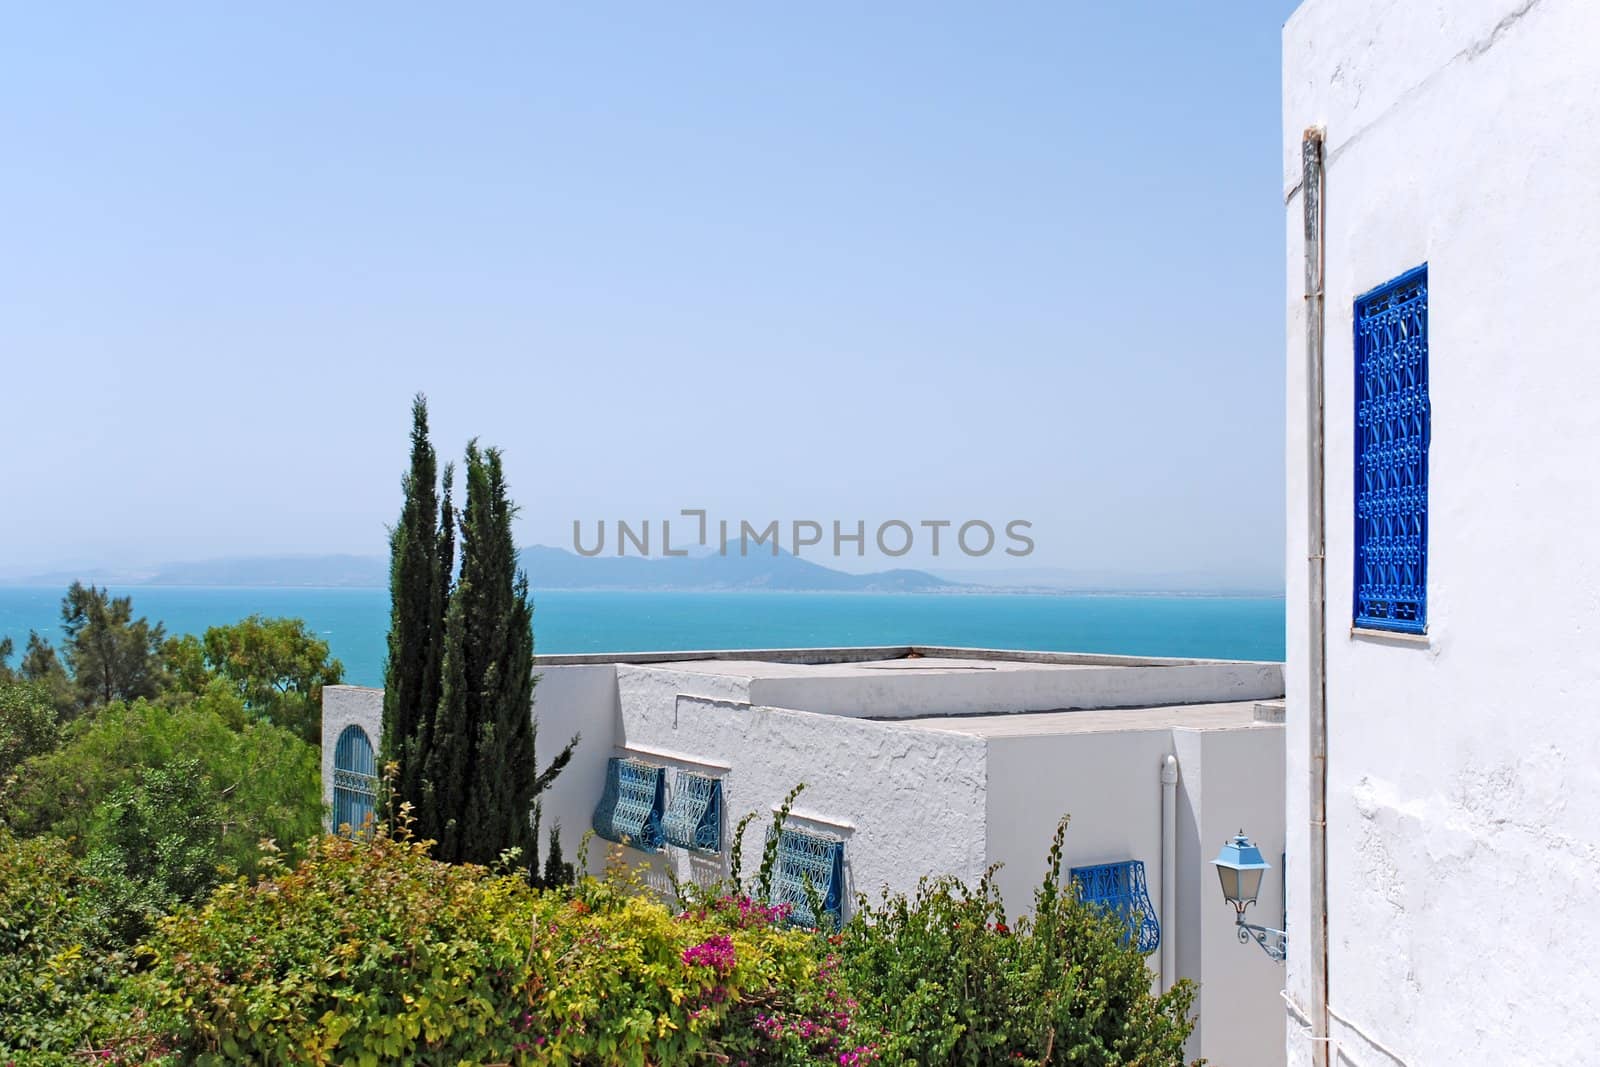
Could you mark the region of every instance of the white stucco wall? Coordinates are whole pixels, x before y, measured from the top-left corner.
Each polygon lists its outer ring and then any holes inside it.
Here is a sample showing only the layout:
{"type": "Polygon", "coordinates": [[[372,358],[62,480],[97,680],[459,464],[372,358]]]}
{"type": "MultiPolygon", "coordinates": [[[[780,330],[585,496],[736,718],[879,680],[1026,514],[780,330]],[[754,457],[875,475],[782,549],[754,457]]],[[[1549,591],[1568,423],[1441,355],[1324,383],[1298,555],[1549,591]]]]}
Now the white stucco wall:
{"type": "MultiPolygon", "coordinates": [[[[1600,501],[1594,463],[1600,449],[1600,364],[1590,350],[1600,330],[1600,60],[1600,6],[1586,0],[1310,0],[1284,31],[1284,183],[1287,200],[1288,709],[1291,995],[1306,1003],[1305,930],[1307,813],[1304,318],[1299,146],[1304,127],[1327,127],[1326,396],[1330,1000],[1335,1038],[1355,1063],[1578,1064],[1600,1058],[1594,961],[1600,953],[1600,665],[1594,646],[1600,606],[1600,501]],[[1422,261],[1429,264],[1431,430],[1427,640],[1413,643],[1350,635],[1352,589],[1352,298],[1422,261]]],[[[1291,1062],[1309,1062],[1308,1043],[1290,1035],[1291,1062]]]]}
{"type": "Polygon", "coordinates": [[[1005,864],[995,880],[1012,915],[1031,910],[1033,891],[1043,882],[1051,839],[1061,815],[1072,816],[1064,846],[1063,872],[1072,867],[1135,859],[1144,861],[1153,903],[1159,908],[1161,877],[1161,762],[1173,749],[1168,730],[996,738],[990,741],[987,843],[989,862],[1005,864]]]}
{"type": "MultiPolygon", "coordinates": [[[[1253,945],[1240,945],[1210,861],[1231,835],[1245,827],[1278,871],[1284,836],[1282,809],[1283,727],[1263,724],[1223,730],[1147,730],[991,739],[987,837],[990,862],[1004,862],[997,881],[1011,912],[1026,910],[1046,868],[1046,849],[1061,813],[1073,816],[1065,839],[1064,868],[1137,858],[1145,863],[1148,889],[1165,938],[1176,948],[1176,976],[1199,982],[1198,1023],[1189,1054],[1233,1067],[1277,1067],[1283,1063],[1282,968],[1253,945]],[[1161,766],[1169,753],[1178,757],[1176,897],[1172,914],[1160,914],[1163,864],[1161,766]]],[[[1277,877],[1271,877],[1250,919],[1269,926],[1279,925],[1283,905],[1277,877]]],[[[1148,962],[1158,970],[1159,953],[1148,962]]]]}
{"type": "Polygon", "coordinates": [[[541,851],[548,847],[549,832],[559,825],[564,856],[572,862],[585,832],[591,827],[594,806],[603,788],[607,760],[611,756],[620,721],[615,667],[609,664],[541,667],[535,689],[533,711],[536,727],[536,761],[542,771],[575,734],[580,738],[572,760],[539,801],[542,810],[541,851]]]}
{"type": "Polygon", "coordinates": [[[883,670],[875,675],[865,671],[842,677],[757,678],[749,683],[748,698],[754,703],[780,707],[796,707],[843,716],[886,718],[1083,708],[1134,707],[1181,703],[1207,703],[1277,698],[1284,690],[1280,664],[1261,662],[1221,662],[1215,663],[1133,667],[1088,665],[1054,669],[883,670]]]}
{"type": "MultiPolygon", "coordinates": [[[[365,730],[374,752],[378,753],[381,736],[383,689],[340,685],[324,687],[323,694],[321,759],[322,763],[321,778],[325,829],[336,829],[328,824],[332,816],[334,758],[337,739],[347,726],[356,725],[365,730]]],[[[381,774],[381,754],[379,768],[381,774]]]]}
{"type": "MultiPolygon", "coordinates": [[[[697,767],[696,760],[722,767],[728,830],[747,812],[758,812],[744,839],[744,874],[750,877],[759,866],[765,831],[773,811],[796,784],[806,784],[794,810],[795,824],[838,834],[845,842],[847,893],[910,892],[921,875],[936,871],[975,881],[985,863],[985,746],[979,738],[894,724],[857,721],[836,716],[756,706],[717,697],[681,696],[669,701],[637,699],[624,695],[619,746],[670,766],[697,767]]],[[[679,877],[699,876],[685,856],[679,877]]]]}
{"type": "Polygon", "coordinates": [[[1190,1043],[1189,1053],[1229,1067],[1280,1067],[1285,1062],[1283,1001],[1284,965],[1269,958],[1258,946],[1239,942],[1232,909],[1225,903],[1212,862],[1225,842],[1244,829],[1272,866],[1263,881],[1258,903],[1247,911],[1247,920],[1258,925],[1283,928],[1282,859],[1287,835],[1281,806],[1275,803],[1284,787],[1284,731],[1280,725],[1222,730],[1173,730],[1173,745],[1179,761],[1177,946],[1179,974],[1199,982],[1198,1025],[1190,1043]]]}

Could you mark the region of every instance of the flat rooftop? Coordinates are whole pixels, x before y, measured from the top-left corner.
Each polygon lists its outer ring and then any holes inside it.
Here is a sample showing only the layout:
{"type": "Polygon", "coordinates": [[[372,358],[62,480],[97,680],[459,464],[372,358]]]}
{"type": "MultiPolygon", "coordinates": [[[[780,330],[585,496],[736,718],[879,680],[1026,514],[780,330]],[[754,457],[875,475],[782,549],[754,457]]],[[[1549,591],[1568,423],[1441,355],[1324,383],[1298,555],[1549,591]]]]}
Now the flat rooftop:
{"type": "Polygon", "coordinates": [[[1209,730],[1267,725],[1258,715],[1255,700],[1222,703],[1169,705],[1105,710],[1071,710],[980,715],[933,716],[896,719],[895,724],[925,729],[939,730],[987,738],[999,738],[1182,728],[1209,730]]]}
{"type": "Polygon", "coordinates": [[[975,672],[1068,671],[1103,669],[1104,665],[1077,663],[1039,663],[1013,660],[972,658],[949,656],[925,656],[838,662],[803,663],[752,659],[687,659],[637,665],[699,674],[761,679],[785,678],[875,678],[887,672],[929,674],[970,674],[975,672]]]}
{"type": "Polygon", "coordinates": [[[858,672],[890,670],[936,671],[987,671],[1121,667],[1157,668],[1258,662],[1187,658],[1147,657],[1090,653],[1029,651],[910,645],[815,648],[671,651],[534,656],[536,666],[627,664],[745,677],[776,677],[863,676],[858,672]]]}
{"type": "MultiPolygon", "coordinates": [[[[890,647],[748,650],[536,657],[536,669],[572,666],[612,666],[629,693],[673,691],[688,697],[705,697],[854,718],[935,721],[958,715],[968,720],[952,729],[978,733],[983,719],[1093,709],[1133,709],[1158,726],[1156,709],[1238,704],[1236,711],[1209,711],[1185,716],[1185,722],[1250,721],[1255,701],[1283,696],[1282,667],[1275,663],[913,646],[890,647]]],[[[1041,722],[1004,727],[1008,730],[1060,732],[1055,725],[1041,722]]],[[[1093,730],[1095,720],[1078,718],[1060,726],[1069,730],[1093,730]]],[[[1128,729],[1130,717],[1122,716],[1116,728],[1128,729]]]]}

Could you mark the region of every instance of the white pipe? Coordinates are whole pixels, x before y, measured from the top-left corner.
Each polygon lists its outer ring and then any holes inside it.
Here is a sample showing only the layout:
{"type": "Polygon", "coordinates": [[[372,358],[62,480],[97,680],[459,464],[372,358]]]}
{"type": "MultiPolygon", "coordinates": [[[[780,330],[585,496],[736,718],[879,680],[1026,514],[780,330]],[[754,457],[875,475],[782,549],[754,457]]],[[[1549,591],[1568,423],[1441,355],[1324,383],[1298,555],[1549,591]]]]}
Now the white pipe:
{"type": "Polygon", "coordinates": [[[1325,131],[1320,126],[1306,129],[1302,142],[1305,299],[1306,328],[1308,644],[1307,711],[1310,782],[1308,870],[1309,921],[1306,936],[1312,994],[1313,1061],[1316,1067],[1329,1067],[1329,1025],[1326,808],[1327,782],[1325,486],[1324,481],[1324,295],[1325,237],[1323,225],[1325,131]]]}
{"type": "Polygon", "coordinates": [[[1179,774],[1177,756],[1170,754],[1163,759],[1161,770],[1162,796],[1162,855],[1160,921],[1162,929],[1160,956],[1161,990],[1166,993],[1176,981],[1175,946],[1175,917],[1177,858],[1176,797],[1179,774]]]}

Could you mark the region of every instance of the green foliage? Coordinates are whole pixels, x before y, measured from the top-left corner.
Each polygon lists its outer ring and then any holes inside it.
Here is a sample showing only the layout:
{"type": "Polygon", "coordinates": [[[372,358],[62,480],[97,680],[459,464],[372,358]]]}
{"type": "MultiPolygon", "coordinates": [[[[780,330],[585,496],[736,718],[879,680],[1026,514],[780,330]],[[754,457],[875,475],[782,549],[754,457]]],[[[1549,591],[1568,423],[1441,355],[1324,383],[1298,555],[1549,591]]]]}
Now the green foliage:
{"type": "MultiPolygon", "coordinates": [[[[867,1064],[1178,1067],[1191,1026],[1192,985],[1153,997],[1143,957],[1125,942],[1125,928],[1059,890],[1061,832],[1032,916],[1009,926],[989,878],[968,889],[949,879],[925,881],[912,899],[885,896],[832,936],[788,927],[784,906],[766,906],[729,885],[685,886],[681,906],[669,910],[612,851],[607,876],[548,891],[531,887],[523,874],[432,860],[427,842],[412,839],[404,806],[368,839],[321,837],[293,870],[266,854],[261,882],[224,882],[204,904],[180,907],[139,947],[134,968],[100,902],[115,887],[47,841],[19,842],[0,829],[0,1049],[36,1062],[67,1063],[76,1049],[118,1064],[153,1062],[161,1056],[184,1063],[648,1065],[705,1062],[767,1067],[860,1067],[867,1064]]],[[[138,876],[200,892],[202,835],[191,835],[182,778],[197,779],[192,768],[177,768],[117,797],[113,821],[132,827],[119,844],[173,840],[138,876]]]]}
{"type": "Polygon", "coordinates": [[[109,1044],[108,1031],[133,1026],[116,992],[131,967],[131,958],[101,924],[95,901],[102,888],[52,839],[20,840],[0,827],[0,1006],[0,1056],[31,1064],[83,1062],[70,1054],[85,1048],[100,1048],[109,1044]]]}
{"type": "Polygon", "coordinates": [[[79,706],[76,690],[71,679],[51,645],[35,631],[30,630],[28,642],[15,676],[22,680],[35,683],[42,687],[52,705],[61,717],[69,717],[77,713],[79,706]]]}
{"type": "MultiPolygon", "coordinates": [[[[321,688],[341,682],[344,668],[339,660],[331,658],[328,644],[310,632],[301,619],[251,616],[237,623],[207,629],[202,642],[205,665],[240,698],[251,715],[289,730],[310,744],[321,743],[321,688]]],[[[185,646],[183,668],[192,674],[192,651],[185,646]]]]}
{"type": "Polygon", "coordinates": [[[0,814],[17,833],[29,836],[50,833],[65,840],[76,855],[85,853],[102,818],[98,809],[121,790],[137,786],[147,774],[190,762],[218,806],[217,843],[222,862],[242,872],[255,871],[260,838],[295,844],[318,834],[321,824],[320,762],[318,750],[278,727],[250,720],[238,698],[218,683],[195,700],[176,706],[144,700],[110,705],[70,725],[62,746],[25,762],[17,771],[16,780],[0,799],[0,814]]]}
{"type": "Polygon", "coordinates": [[[73,681],[79,706],[83,708],[156,695],[163,685],[161,650],[166,635],[162,624],[151,625],[144,617],[133,619],[131,597],[110,597],[108,590],[73,582],[62,602],[62,628],[66,635],[62,650],[66,667],[73,681]]]}
{"type": "Polygon", "coordinates": [[[199,638],[191,634],[184,634],[166,640],[162,648],[162,657],[166,672],[167,688],[169,692],[184,695],[200,694],[213,682],[214,676],[206,660],[205,647],[199,638]]]}
{"type": "Polygon", "coordinates": [[[429,438],[425,397],[414,398],[410,469],[402,480],[403,505],[399,522],[391,532],[391,619],[385,668],[383,729],[380,747],[382,758],[397,764],[393,790],[400,800],[417,806],[426,836],[436,836],[437,830],[430,806],[423,806],[424,758],[432,743],[434,717],[439,707],[446,607],[454,568],[454,511],[451,503],[453,471],[447,464],[444,472],[442,498],[436,485],[437,459],[429,438]]]}
{"type": "Polygon", "coordinates": [[[4,784],[23,761],[53,748],[59,736],[58,716],[45,684],[36,682],[30,683],[0,679],[0,795],[4,790],[4,784]]]}
{"type": "Polygon", "coordinates": [[[864,1023],[883,1035],[878,1050],[885,1064],[1060,1065],[1064,1067],[1181,1066],[1191,1023],[1195,986],[1182,980],[1160,997],[1150,994],[1150,974],[1139,951],[1126,943],[1125,926],[1060,891],[1061,855],[1067,820],[1063,819],[1054,838],[1047,878],[1035,894],[1034,914],[1009,924],[990,875],[970,889],[949,878],[923,880],[913,898],[886,896],[875,906],[863,899],[840,941],[846,982],[863,1004],[864,1023]]]}
{"type": "Polygon", "coordinates": [[[197,900],[224,876],[219,845],[224,822],[221,799],[196,759],[179,759],[163,769],[144,770],[136,783],[120,788],[96,808],[85,869],[101,881],[101,890],[94,901],[103,923],[123,944],[135,942],[152,924],[180,904],[197,900]]]}
{"type": "MultiPolygon", "coordinates": [[[[769,1038],[752,1023],[758,1013],[797,1006],[791,990],[815,987],[819,968],[816,938],[776,927],[735,899],[702,912],[676,915],[626,881],[586,881],[573,892],[540,892],[519,875],[495,875],[476,865],[449,865],[429,859],[426,846],[380,827],[372,841],[324,838],[300,867],[254,886],[239,882],[222,887],[205,907],[170,918],[146,948],[149,972],[137,980],[135,999],[152,1011],[152,1027],[193,1063],[354,1063],[656,1064],[739,1060],[768,1064],[838,1062],[809,1053],[797,1060],[784,1049],[803,1049],[804,1041],[769,1038]]],[[[826,1030],[820,994],[806,1034],[826,1030]]]]}
{"type": "MultiPolygon", "coordinates": [[[[387,675],[398,688],[386,696],[383,753],[398,764],[395,793],[415,808],[419,835],[435,841],[436,856],[447,861],[491,864],[509,850],[517,850],[530,880],[541,880],[537,799],[570,761],[576,736],[542,773],[536,770],[536,729],[530,713],[534,685],[532,607],[526,575],[519,571],[511,524],[517,510],[508,497],[500,451],[468,444],[465,467],[466,495],[460,518],[461,569],[452,587],[447,576],[454,543],[433,528],[433,453],[427,439],[426,408],[420,396],[413,407],[412,466],[404,481],[406,501],[392,540],[391,584],[394,601],[387,675]],[[449,590],[442,617],[442,653],[434,659],[443,589],[449,590]]],[[[451,518],[448,470],[442,514],[445,529],[451,518]]]]}

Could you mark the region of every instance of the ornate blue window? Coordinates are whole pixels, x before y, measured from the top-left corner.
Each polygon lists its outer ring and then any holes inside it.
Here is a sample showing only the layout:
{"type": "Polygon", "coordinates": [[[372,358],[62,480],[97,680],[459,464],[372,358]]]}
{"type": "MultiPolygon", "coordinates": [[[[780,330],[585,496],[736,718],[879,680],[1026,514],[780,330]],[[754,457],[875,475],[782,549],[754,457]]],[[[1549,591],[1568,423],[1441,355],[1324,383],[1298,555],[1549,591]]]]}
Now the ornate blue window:
{"type": "Polygon", "coordinates": [[[338,736],[335,749],[333,784],[333,827],[336,832],[366,833],[370,831],[370,822],[374,818],[377,780],[374,751],[368,736],[360,726],[350,724],[338,736]]]}
{"type": "Polygon", "coordinates": [[[721,847],[722,807],[722,784],[719,779],[686,771],[678,771],[674,779],[671,801],[663,824],[666,841],[684,848],[707,852],[719,852],[721,847]]]}
{"type": "Polygon", "coordinates": [[[1355,499],[1354,624],[1362,627],[1422,634],[1426,626],[1427,485],[1430,408],[1428,385],[1428,313],[1427,268],[1425,264],[1357,298],[1354,307],[1355,421],[1355,499]]]}
{"type": "Polygon", "coordinates": [[[789,905],[789,922],[799,926],[837,928],[842,920],[843,876],[843,842],[828,835],[786,826],[779,832],[777,861],[773,874],[770,903],[789,905]],[[813,900],[820,903],[822,915],[818,916],[813,908],[813,900]]]}
{"type": "Polygon", "coordinates": [[[659,851],[663,844],[662,822],[665,803],[665,768],[629,758],[614,757],[609,760],[604,791],[594,814],[594,828],[597,836],[644,851],[659,851]]]}
{"type": "Polygon", "coordinates": [[[1131,860],[1070,869],[1070,877],[1079,900],[1099,907],[1125,924],[1129,941],[1145,954],[1153,953],[1160,946],[1161,930],[1148,894],[1144,862],[1131,860]]]}

